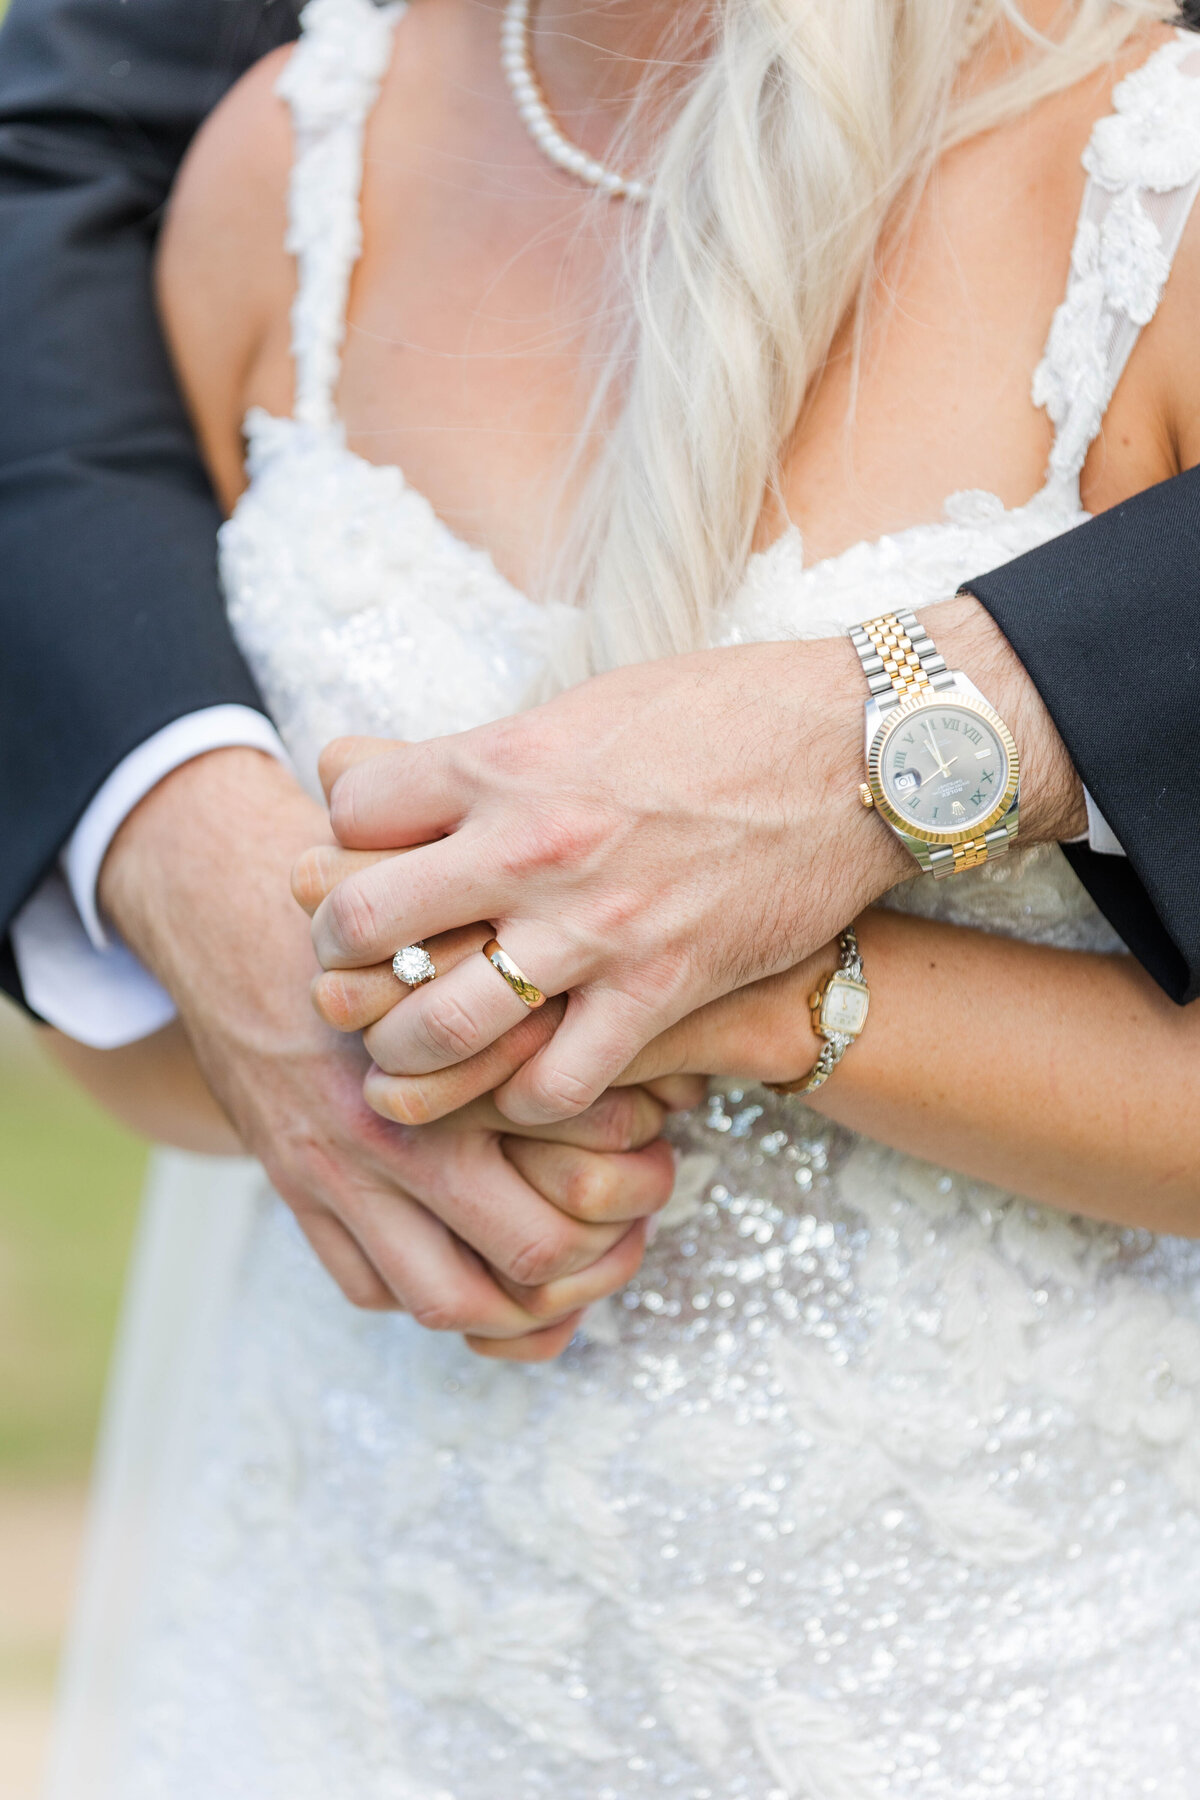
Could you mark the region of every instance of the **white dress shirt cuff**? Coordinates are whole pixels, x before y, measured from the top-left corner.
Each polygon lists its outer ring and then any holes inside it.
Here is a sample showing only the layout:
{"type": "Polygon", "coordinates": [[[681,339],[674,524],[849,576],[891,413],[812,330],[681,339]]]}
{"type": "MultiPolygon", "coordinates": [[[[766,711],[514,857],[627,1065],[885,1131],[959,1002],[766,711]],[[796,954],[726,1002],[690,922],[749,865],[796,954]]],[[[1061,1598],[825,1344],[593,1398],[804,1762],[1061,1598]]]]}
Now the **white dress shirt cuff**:
{"type": "Polygon", "coordinates": [[[1074,844],[1086,843],[1096,853],[1110,855],[1125,856],[1124,848],[1104,817],[1100,812],[1087,789],[1085,787],[1084,796],[1088,825],[1087,833],[1065,841],[1074,844]]]}
{"type": "Polygon", "coordinates": [[[208,708],[173,721],[128,755],[101,786],[77,825],[62,854],[61,865],[72,898],[90,942],[99,950],[107,949],[110,940],[97,910],[97,888],[101,866],[117,831],[141,800],[173,770],[203,754],[220,748],[254,747],[287,763],[287,754],[274,727],[264,715],[242,705],[228,704],[208,708]]]}
{"type": "Polygon", "coordinates": [[[148,1036],[171,1021],[176,1011],[168,993],[100,921],[96,891],[101,866],[116,832],[141,799],[178,766],[214,749],[254,747],[287,763],[287,753],[273,726],[262,714],[237,704],[208,708],[172,722],[130,754],[104,783],[80,820],[60,858],[60,869],[49,875],[12,922],[13,949],[26,1000],[43,1019],[77,1041],[98,1049],[116,1048],[148,1036]]]}

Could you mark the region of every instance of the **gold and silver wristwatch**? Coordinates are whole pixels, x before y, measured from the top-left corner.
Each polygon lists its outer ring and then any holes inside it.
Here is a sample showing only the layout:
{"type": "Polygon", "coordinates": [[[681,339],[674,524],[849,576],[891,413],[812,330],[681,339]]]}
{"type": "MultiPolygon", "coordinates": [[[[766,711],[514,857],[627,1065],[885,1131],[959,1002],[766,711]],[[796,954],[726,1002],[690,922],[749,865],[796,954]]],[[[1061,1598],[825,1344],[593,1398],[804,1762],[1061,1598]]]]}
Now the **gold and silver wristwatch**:
{"type": "Polygon", "coordinates": [[[1019,759],[1014,739],[1001,718],[961,671],[951,671],[910,609],[882,615],[852,628],[849,634],[862,662],[871,695],[866,704],[867,781],[859,789],[863,805],[877,811],[926,871],[940,877],[968,869],[1005,854],[1017,838],[1019,818],[1019,759]]]}

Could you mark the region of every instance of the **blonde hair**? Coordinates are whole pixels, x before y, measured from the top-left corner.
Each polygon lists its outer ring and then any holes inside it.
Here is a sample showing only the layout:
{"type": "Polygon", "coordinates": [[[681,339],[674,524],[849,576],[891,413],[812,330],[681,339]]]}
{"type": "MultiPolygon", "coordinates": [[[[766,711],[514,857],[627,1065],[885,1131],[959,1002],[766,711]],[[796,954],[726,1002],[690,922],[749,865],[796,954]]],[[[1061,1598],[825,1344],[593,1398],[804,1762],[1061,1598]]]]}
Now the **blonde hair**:
{"type": "Polygon", "coordinates": [[[1038,36],[1025,21],[1019,0],[715,0],[711,53],[702,58],[660,148],[651,200],[632,223],[629,326],[592,398],[591,424],[601,445],[551,580],[555,593],[582,608],[581,631],[563,650],[558,677],[569,682],[598,669],[701,647],[745,569],[765,496],[777,490],[781,456],[836,332],[867,290],[882,233],[902,200],[911,201],[941,151],[1026,109],[1108,61],[1137,27],[1176,14],[1164,0],[1065,0],[1053,40],[1038,36]],[[1026,50],[988,89],[956,97],[956,78],[970,49],[1004,20],[1021,32],[1026,50]]]}

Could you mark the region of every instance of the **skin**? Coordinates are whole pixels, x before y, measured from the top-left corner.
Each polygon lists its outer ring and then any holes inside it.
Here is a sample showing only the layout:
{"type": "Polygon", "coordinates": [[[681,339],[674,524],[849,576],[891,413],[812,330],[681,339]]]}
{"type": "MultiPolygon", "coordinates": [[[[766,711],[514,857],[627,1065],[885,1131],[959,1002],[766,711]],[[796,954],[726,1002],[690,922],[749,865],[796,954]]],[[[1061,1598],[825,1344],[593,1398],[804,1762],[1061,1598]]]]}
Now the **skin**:
{"type": "MultiPolygon", "coordinates": [[[[318,908],[314,941],[328,965],[372,965],[398,942],[492,919],[510,952],[548,989],[572,987],[564,1022],[548,1044],[535,1035],[481,957],[403,1000],[382,1053],[404,1076],[371,1076],[373,1104],[395,1116],[432,1117],[513,1075],[497,1096],[507,1120],[534,1126],[581,1112],[650,1043],[731,988],[787,976],[851,916],[910,871],[902,850],[853,800],[861,769],[861,684],[848,645],[755,646],[657,665],[652,675],[626,670],[500,727],[358,764],[351,746],[329,763],[335,828],[350,847],[391,850],[448,831],[441,845],[358,871],[318,908]],[[637,731],[600,731],[597,722],[626,718],[637,731]],[[700,864],[714,873],[702,895],[690,875],[700,864]],[[461,1020],[495,1039],[462,1040],[461,1020]]],[[[579,435],[583,400],[576,374],[619,223],[541,160],[515,118],[496,63],[497,9],[480,0],[414,7],[368,132],[364,258],[356,274],[340,403],[352,449],[400,465],[457,532],[489,548],[503,573],[531,585],[554,504],[562,443],[579,435]]],[[[785,469],[785,500],[813,559],[894,526],[937,515],[950,490],[980,485],[1017,504],[1038,487],[1049,439],[1027,384],[1062,288],[1082,182],[1077,155],[1114,79],[1108,71],[943,160],[900,260],[880,275],[896,299],[869,332],[851,446],[844,431],[851,362],[841,341],[807,403],[785,469]]],[[[414,1171],[354,1094],[363,1062],[299,1012],[310,969],[280,910],[283,827],[262,845],[264,822],[300,813],[263,770],[230,778],[226,751],[177,773],[187,798],[143,803],[109,853],[100,896],[128,942],[168,981],[206,1077],[346,1285],[371,1302],[404,1285],[389,1275],[414,1171]],[[199,823],[208,859],[178,857],[199,823]],[[231,780],[242,802],[235,826],[227,818],[231,780]]],[[[243,81],[201,135],[180,184],[161,259],[163,310],[215,483],[228,506],[244,484],[239,424],[247,403],[287,412],[293,395],[286,322],[295,274],[282,248],[290,137],[273,58],[243,81]]],[[[1189,232],[1162,308],[1138,346],[1085,474],[1085,502],[1095,511],[1194,461],[1196,243],[1189,232]]],[[[626,0],[579,13],[547,0],[539,13],[538,65],[566,127],[599,154],[670,8],[626,0]]],[[[951,664],[966,667],[1014,728],[1024,756],[1024,836],[1068,836],[1082,825],[1079,785],[1032,686],[981,608],[962,600],[929,610],[925,619],[951,664]]],[[[764,509],[763,542],[780,522],[764,509]]]]}
{"type": "Polygon", "coordinates": [[[669,1152],[657,1140],[665,1107],[645,1090],[618,1093],[567,1134],[542,1133],[513,1157],[514,1128],[487,1105],[459,1112],[428,1131],[384,1120],[367,1106],[361,1090],[370,1062],[360,1043],[321,1024],[310,1003],[309,986],[319,974],[303,914],[290,896],[288,873],[301,848],[322,828],[323,813],[281,768],[254,751],[226,751],[187,764],[155,789],[124,825],[102,873],[101,900],[107,914],[179,1003],[183,1029],[121,1052],[95,1052],[58,1041],[69,1068],[107,1104],[149,1135],[216,1153],[247,1151],[259,1157],[331,1274],[354,1303],[373,1309],[401,1307],[430,1328],[462,1331],[480,1352],[533,1361],[557,1354],[573,1334],[582,1307],[626,1282],[642,1255],[644,1219],[666,1202],[673,1173],[669,1152]],[[225,907],[214,905],[214,869],[231,872],[225,907]]]}

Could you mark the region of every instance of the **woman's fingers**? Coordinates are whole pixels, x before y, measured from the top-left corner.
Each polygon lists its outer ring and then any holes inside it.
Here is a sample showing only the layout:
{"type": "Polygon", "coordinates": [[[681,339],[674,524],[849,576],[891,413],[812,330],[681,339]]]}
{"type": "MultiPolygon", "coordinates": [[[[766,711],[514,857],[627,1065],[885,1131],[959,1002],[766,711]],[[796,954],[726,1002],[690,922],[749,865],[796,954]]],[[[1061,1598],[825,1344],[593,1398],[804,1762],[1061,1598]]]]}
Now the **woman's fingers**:
{"type": "MultiPolygon", "coordinates": [[[[396,976],[390,960],[362,969],[324,971],[313,980],[310,997],[319,1016],[333,1028],[345,1032],[364,1031],[381,1021],[395,1008],[407,1001],[414,992],[396,976]]],[[[491,926],[481,924],[442,934],[424,945],[440,978],[469,956],[480,951],[491,934],[491,926]]]]}
{"type": "MultiPolygon", "coordinates": [[[[565,1011],[565,1001],[557,998],[519,1022],[512,1030],[472,1058],[423,1076],[388,1076],[376,1067],[368,1075],[364,1093],[369,1105],[384,1118],[405,1125],[423,1125],[441,1119],[494,1090],[548,1042],[565,1011]]],[[[511,1124],[505,1121],[504,1130],[512,1130],[511,1124]]]]}
{"type": "Polygon", "coordinates": [[[365,1034],[366,1047],[376,1064],[388,1074],[417,1076],[435,1072],[478,1054],[523,1021],[530,1010],[486,958],[479,943],[476,954],[444,970],[439,963],[437,978],[413,990],[403,1005],[394,1008],[365,1034]]]}
{"type": "Polygon", "coordinates": [[[570,1145],[509,1136],[501,1141],[504,1153],[532,1187],[567,1215],[588,1223],[610,1223],[647,1217],[660,1210],[670,1198],[675,1178],[675,1160],[669,1145],[660,1139],[640,1150],[616,1154],[602,1154],[570,1145]]]}

